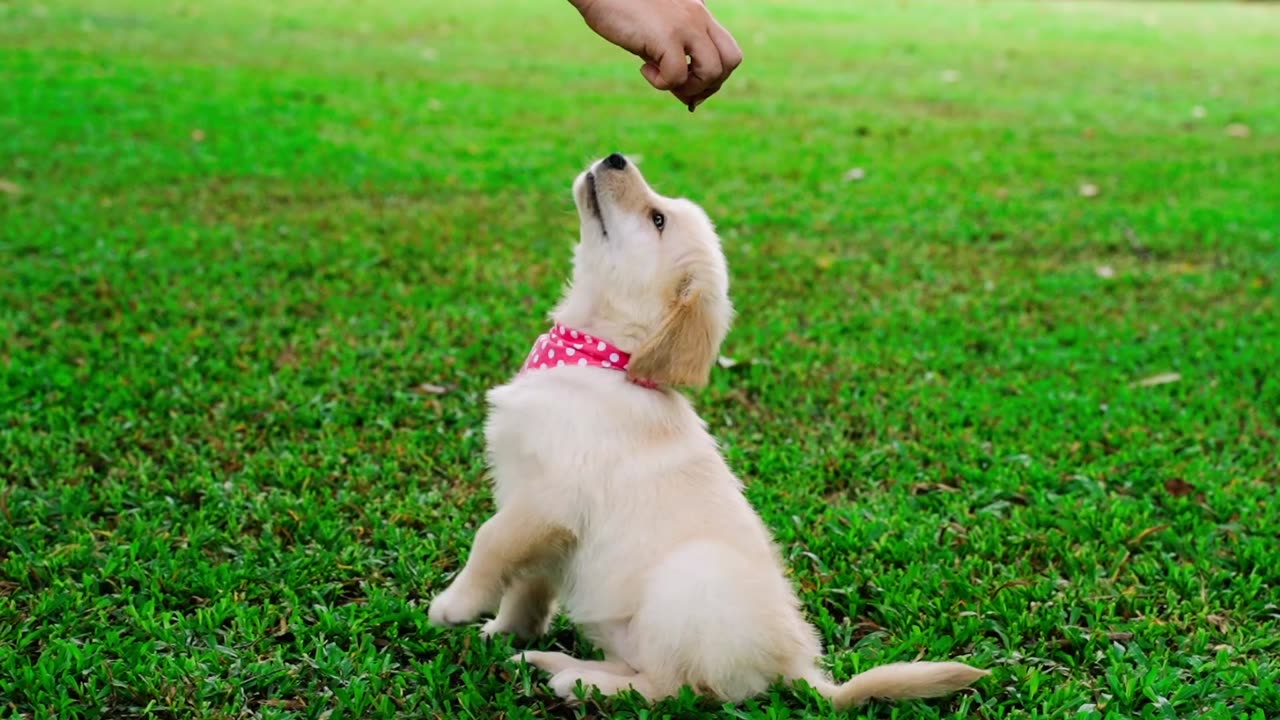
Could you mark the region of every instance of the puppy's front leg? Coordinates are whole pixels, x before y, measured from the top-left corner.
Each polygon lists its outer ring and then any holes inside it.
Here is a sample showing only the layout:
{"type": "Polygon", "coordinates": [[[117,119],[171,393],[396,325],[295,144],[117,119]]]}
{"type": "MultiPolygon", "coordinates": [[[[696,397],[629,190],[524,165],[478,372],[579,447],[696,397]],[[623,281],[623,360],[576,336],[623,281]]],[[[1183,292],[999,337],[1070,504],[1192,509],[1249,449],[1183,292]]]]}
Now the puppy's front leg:
{"type": "Polygon", "coordinates": [[[531,573],[557,563],[576,545],[576,537],[568,529],[545,520],[535,513],[512,505],[501,509],[483,525],[477,533],[469,559],[450,587],[434,599],[429,610],[429,620],[436,625],[456,625],[474,621],[482,614],[496,609],[508,585],[518,573],[531,573]]]}

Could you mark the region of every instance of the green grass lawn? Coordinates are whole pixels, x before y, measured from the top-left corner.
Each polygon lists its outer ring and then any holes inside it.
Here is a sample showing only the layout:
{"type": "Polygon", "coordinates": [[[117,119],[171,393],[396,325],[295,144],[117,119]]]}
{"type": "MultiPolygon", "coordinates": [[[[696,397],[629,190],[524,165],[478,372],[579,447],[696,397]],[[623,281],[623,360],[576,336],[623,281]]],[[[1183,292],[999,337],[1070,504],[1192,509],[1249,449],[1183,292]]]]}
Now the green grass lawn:
{"type": "MultiPolygon", "coordinates": [[[[591,35],[564,0],[368,0],[331,5],[314,0],[0,0],[0,718],[836,717],[815,693],[783,689],[736,707],[684,698],[649,706],[635,698],[569,708],[473,628],[441,631],[426,625],[426,602],[449,581],[491,505],[481,460],[485,390],[513,375],[564,281],[577,228],[568,184],[588,161],[615,149],[638,156],[658,191],[700,201],[722,229],[740,316],[723,352],[739,362],[693,396],[779,542],[838,680],[887,660],[959,657],[995,672],[972,693],[937,701],[871,705],[848,716],[883,718],[1277,718],[1280,702],[1280,8],[1254,5],[772,0],[714,4],[747,56],[727,88],[693,115],[646,86],[633,59],[591,35]]],[[[563,619],[539,647],[591,652],[563,619]]]]}

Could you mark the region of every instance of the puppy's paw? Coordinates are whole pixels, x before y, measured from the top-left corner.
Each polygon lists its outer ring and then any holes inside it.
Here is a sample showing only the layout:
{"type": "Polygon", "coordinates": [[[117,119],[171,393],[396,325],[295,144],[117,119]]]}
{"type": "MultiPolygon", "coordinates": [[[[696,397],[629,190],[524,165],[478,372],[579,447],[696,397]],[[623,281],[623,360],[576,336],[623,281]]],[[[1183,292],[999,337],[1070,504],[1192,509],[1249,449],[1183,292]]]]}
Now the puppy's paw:
{"type": "Polygon", "coordinates": [[[491,639],[497,635],[512,635],[523,638],[518,629],[510,627],[500,617],[496,617],[485,622],[480,631],[482,637],[487,640],[491,639]]]}
{"type": "Polygon", "coordinates": [[[564,653],[544,651],[528,650],[516,654],[510,658],[510,662],[520,662],[537,668],[554,676],[578,665],[578,661],[564,653]]]}
{"type": "Polygon", "coordinates": [[[481,634],[485,639],[489,639],[496,635],[510,635],[522,641],[531,641],[544,634],[549,623],[545,621],[541,622],[513,622],[501,615],[486,622],[481,629],[481,634]]]}
{"type": "Polygon", "coordinates": [[[584,680],[582,673],[578,670],[568,669],[556,673],[549,681],[549,686],[557,696],[571,703],[581,702],[576,693],[577,686],[582,680],[584,697],[590,697],[592,689],[584,680]]]}
{"type": "Polygon", "coordinates": [[[455,586],[451,586],[439,595],[432,601],[428,611],[428,619],[431,624],[438,627],[456,626],[474,621],[480,616],[484,609],[476,599],[469,597],[455,586]]]}

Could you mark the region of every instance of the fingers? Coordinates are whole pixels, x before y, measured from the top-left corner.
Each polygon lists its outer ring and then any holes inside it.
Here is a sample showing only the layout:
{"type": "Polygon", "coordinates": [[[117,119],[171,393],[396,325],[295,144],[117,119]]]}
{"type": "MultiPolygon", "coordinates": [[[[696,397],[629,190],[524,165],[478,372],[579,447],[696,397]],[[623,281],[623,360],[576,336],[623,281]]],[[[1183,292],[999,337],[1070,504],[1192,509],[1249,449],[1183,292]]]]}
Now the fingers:
{"type": "Polygon", "coordinates": [[[610,15],[607,0],[594,0],[588,5],[579,5],[588,23],[599,34],[645,60],[640,70],[646,81],[656,89],[670,92],[691,110],[717,92],[742,61],[743,53],[733,36],[713,18],[702,0],[669,0],[653,3],[653,13],[642,17],[618,15],[616,6],[610,15]]]}
{"type": "Polygon", "coordinates": [[[689,69],[683,48],[675,44],[672,44],[662,50],[661,54],[652,56],[655,59],[645,63],[641,70],[643,76],[656,90],[674,90],[688,83],[689,69]]]}
{"type": "Polygon", "coordinates": [[[723,70],[721,81],[727,80],[730,74],[741,65],[743,58],[742,50],[731,34],[718,23],[713,20],[709,33],[711,39],[719,52],[723,70]]]}
{"type": "Polygon", "coordinates": [[[676,95],[683,101],[696,97],[712,86],[720,84],[723,71],[723,67],[717,47],[708,34],[700,34],[689,41],[685,48],[690,60],[687,81],[674,89],[676,95]]]}
{"type": "Polygon", "coordinates": [[[700,104],[720,90],[734,70],[741,64],[743,57],[742,51],[730,33],[713,20],[705,39],[690,46],[688,51],[692,59],[688,81],[672,92],[692,111],[700,104]]]}

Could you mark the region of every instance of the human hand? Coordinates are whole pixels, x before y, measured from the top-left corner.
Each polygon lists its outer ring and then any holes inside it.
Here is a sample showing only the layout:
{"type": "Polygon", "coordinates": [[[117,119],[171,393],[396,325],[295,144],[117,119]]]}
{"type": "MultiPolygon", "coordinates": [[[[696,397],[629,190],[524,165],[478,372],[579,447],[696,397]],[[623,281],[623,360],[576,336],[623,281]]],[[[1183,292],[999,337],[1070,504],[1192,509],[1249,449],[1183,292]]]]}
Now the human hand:
{"type": "Polygon", "coordinates": [[[742,61],[742,52],[732,35],[716,21],[702,0],[570,0],[582,15],[588,26],[606,40],[640,57],[644,62],[640,72],[655,89],[669,91],[692,111],[718,90],[742,61]]]}

